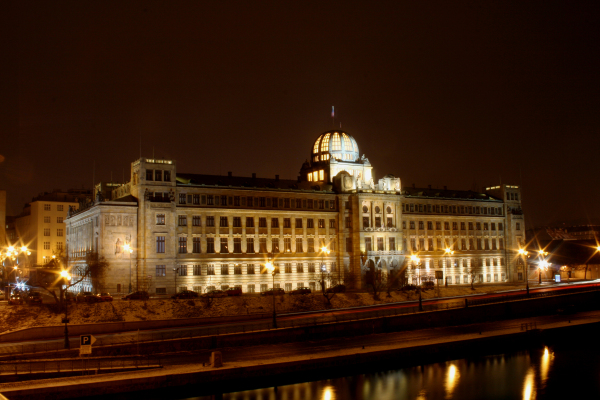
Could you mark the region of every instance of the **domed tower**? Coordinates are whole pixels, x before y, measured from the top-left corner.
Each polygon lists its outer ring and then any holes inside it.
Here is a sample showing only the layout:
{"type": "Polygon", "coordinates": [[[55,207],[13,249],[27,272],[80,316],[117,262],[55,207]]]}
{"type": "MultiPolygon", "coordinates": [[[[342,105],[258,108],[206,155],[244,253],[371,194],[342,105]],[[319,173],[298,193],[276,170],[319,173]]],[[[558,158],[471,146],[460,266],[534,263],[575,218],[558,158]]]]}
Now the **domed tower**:
{"type": "Polygon", "coordinates": [[[315,141],[311,150],[311,155],[308,161],[304,163],[300,172],[301,178],[304,181],[328,183],[332,183],[335,176],[344,171],[352,177],[352,187],[346,184],[346,189],[354,189],[358,187],[368,186],[372,184],[372,168],[368,160],[364,156],[360,159],[358,146],[356,141],[352,136],[345,132],[340,130],[331,130],[321,134],[315,141]]]}

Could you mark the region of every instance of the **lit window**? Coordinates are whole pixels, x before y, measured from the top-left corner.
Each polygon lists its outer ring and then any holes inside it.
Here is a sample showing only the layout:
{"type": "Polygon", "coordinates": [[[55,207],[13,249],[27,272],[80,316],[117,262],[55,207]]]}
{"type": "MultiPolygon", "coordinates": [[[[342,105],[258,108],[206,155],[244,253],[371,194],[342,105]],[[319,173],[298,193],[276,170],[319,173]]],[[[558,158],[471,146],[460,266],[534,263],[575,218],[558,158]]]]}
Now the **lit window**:
{"type": "Polygon", "coordinates": [[[319,137],[316,141],[314,145],[313,153],[318,153],[319,143],[321,138],[319,137]]]}
{"type": "Polygon", "coordinates": [[[328,132],[323,138],[321,142],[321,152],[328,152],[329,150],[329,143],[330,135],[328,132]]]}
{"type": "Polygon", "coordinates": [[[347,135],[345,134],[347,133],[342,133],[342,134],[344,141],[344,150],[347,151],[353,151],[353,149],[351,141],[347,135]]]}
{"type": "Polygon", "coordinates": [[[318,180],[323,181],[324,181],[324,170],[320,170],[319,173],[319,177],[320,179],[318,180]]]}
{"type": "Polygon", "coordinates": [[[314,181],[318,181],[318,171],[314,171],[313,174],[313,179],[314,181]]]}
{"type": "Polygon", "coordinates": [[[314,174],[310,173],[308,175],[308,181],[313,181],[313,175],[314,174]]]}
{"type": "Polygon", "coordinates": [[[341,149],[341,143],[339,134],[336,131],[333,135],[332,140],[332,151],[340,151],[341,149]]]}

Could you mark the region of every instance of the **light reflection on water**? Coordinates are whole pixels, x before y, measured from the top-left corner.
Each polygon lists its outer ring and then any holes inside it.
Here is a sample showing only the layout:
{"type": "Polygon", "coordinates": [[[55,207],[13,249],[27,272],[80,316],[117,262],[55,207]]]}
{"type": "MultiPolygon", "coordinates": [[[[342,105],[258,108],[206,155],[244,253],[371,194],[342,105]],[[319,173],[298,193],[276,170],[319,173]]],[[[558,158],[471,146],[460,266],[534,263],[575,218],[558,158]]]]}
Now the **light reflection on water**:
{"type": "MultiPolygon", "coordinates": [[[[582,355],[563,355],[563,371],[553,374],[556,363],[561,361],[561,356],[546,347],[542,350],[453,361],[399,369],[303,383],[223,394],[218,396],[199,397],[195,399],[256,400],[343,400],[348,399],[371,400],[404,400],[481,399],[517,399],[528,400],[557,398],[563,385],[569,378],[565,376],[565,370],[577,377],[583,368],[593,370],[596,375],[600,375],[600,363],[597,357],[588,357],[597,361],[591,366],[577,365],[582,355]],[[547,391],[547,386],[554,383],[554,389],[547,391]]],[[[600,398],[600,390],[596,389],[593,398],[600,398]]]]}

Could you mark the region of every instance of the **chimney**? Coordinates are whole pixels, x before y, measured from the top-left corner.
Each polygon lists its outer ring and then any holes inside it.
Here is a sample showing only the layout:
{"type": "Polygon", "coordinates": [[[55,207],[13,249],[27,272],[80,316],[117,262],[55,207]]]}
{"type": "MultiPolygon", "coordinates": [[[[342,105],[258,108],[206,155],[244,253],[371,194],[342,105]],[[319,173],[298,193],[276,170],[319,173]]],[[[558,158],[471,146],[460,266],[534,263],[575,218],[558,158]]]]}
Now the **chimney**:
{"type": "Polygon", "coordinates": [[[256,179],[256,173],[252,173],[252,179],[256,179]]]}
{"type": "Polygon", "coordinates": [[[279,175],[275,175],[275,180],[278,181],[279,181],[279,175]]]}
{"type": "Polygon", "coordinates": [[[228,171],[228,177],[232,177],[232,171],[228,171]]]}

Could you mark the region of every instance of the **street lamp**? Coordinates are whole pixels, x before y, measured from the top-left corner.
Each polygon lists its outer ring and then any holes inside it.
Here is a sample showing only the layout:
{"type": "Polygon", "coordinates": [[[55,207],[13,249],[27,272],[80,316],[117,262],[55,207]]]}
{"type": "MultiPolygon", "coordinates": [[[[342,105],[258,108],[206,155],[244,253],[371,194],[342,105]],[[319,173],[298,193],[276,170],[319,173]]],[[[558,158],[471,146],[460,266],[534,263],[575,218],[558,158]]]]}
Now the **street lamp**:
{"type": "MultiPolygon", "coordinates": [[[[15,284],[17,284],[18,270],[18,259],[20,252],[26,255],[30,255],[32,253],[24,246],[17,248],[11,245],[6,248],[0,252],[0,260],[3,264],[7,260],[11,261],[11,265],[15,274],[15,284]]],[[[9,278],[9,273],[7,273],[6,279],[6,283],[8,284],[9,278]]],[[[9,266],[4,266],[7,268],[9,266]]],[[[4,276],[1,277],[4,279],[4,276]]],[[[6,271],[6,269],[3,270],[6,271]]]]}
{"type": "MultiPolygon", "coordinates": [[[[63,300],[65,304],[65,316],[62,322],[65,324],[65,328],[64,332],[65,336],[64,341],[64,349],[70,349],[70,344],[68,336],[68,321],[69,323],[68,314],[68,300],[66,297],[66,293],[64,293],[63,284],[61,284],[61,290],[63,293],[63,300]]],[[[67,270],[62,270],[60,275],[64,282],[64,286],[68,285],[66,282],[71,280],[71,276],[69,274],[67,270]]]]}
{"type": "Polygon", "coordinates": [[[325,281],[324,274],[326,271],[326,265],[324,261],[324,256],[330,254],[330,250],[325,246],[324,245],[321,249],[322,262],[321,265],[321,282],[322,292],[325,293],[325,281]]]}
{"type": "Polygon", "coordinates": [[[411,255],[411,260],[417,269],[418,271],[418,278],[419,286],[417,286],[417,288],[419,296],[419,311],[423,311],[422,302],[421,289],[420,272],[421,266],[421,262],[420,258],[414,255],[411,255]]]}
{"type": "Polygon", "coordinates": [[[129,244],[125,244],[124,246],[124,250],[128,252],[129,252],[130,270],[129,292],[130,294],[132,291],[132,272],[131,255],[133,251],[133,250],[129,244]]]}
{"type": "MultiPolygon", "coordinates": [[[[444,264],[444,273],[445,287],[448,287],[448,280],[446,272],[446,263],[448,262],[447,258],[446,261],[444,264]]],[[[446,248],[444,251],[444,256],[447,257],[455,253],[454,252],[454,251],[449,248],[446,248]]]]}
{"type": "Polygon", "coordinates": [[[547,271],[549,266],[549,263],[545,260],[541,260],[543,261],[540,261],[538,269],[539,275],[539,283],[541,286],[542,280],[542,270],[547,271]]]}
{"type": "Polygon", "coordinates": [[[528,275],[528,271],[527,262],[525,257],[527,256],[528,252],[522,248],[521,247],[518,251],[518,252],[521,256],[524,264],[525,277],[526,283],[526,288],[527,296],[529,296],[529,292],[528,275]]]}
{"type": "Polygon", "coordinates": [[[180,265],[179,267],[173,268],[174,273],[175,277],[175,294],[177,294],[177,276],[179,273],[179,271],[181,267],[180,265]]]}
{"type": "Polygon", "coordinates": [[[274,280],[276,272],[277,272],[276,269],[271,261],[270,256],[269,259],[265,264],[265,266],[268,272],[272,274],[273,284],[272,296],[273,300],[273,328],[277,328],[276,312],[275,295],[275,284],[274,280]]]}

